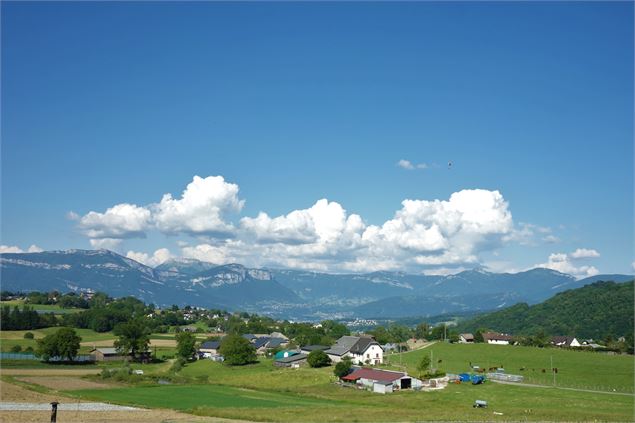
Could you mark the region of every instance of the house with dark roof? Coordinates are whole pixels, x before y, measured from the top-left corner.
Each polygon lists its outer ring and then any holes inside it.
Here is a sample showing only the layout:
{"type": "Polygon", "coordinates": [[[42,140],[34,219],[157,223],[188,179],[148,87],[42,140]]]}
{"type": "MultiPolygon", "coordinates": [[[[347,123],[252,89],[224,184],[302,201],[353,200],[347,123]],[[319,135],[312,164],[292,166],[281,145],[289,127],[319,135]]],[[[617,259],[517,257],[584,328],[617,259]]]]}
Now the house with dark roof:
{"type": "Polygon", "coordinates": [[[414,378],[403,372],[391,371],[366,368],[360,368],[341,378],[342,382],[354,383],[372,390],[373,392],[382,393],[390,393],[395,390],[406,389],[419,388],[423,385],[421,380],[414,378]]]}
{"type": "Polygon", "coordinates": [[[551,340],[551,344],[555,346],[562,347],[580,347],[581,343],[574,337],[564,336],[554,336],[551,340]]]}
{"type": "Polygon", "coordinates": [[[314,351],[325,351],[329,349],[331,347],[320,345],[309,345],[301,347],[301,352],[304,353],[309,354],[314,351]]]}
{"type": "Polygon", "coordinates": [[[324,351],[330,357],[333,362],[339,362],[345,357],[350,357],[353,363],[362,364],[379,364],[383,363],[383,355],[384,351],[382,347],[373,337],[364,335],[362,336],[344,336],[337,340],[335,345],[324,351]]]}
{"type": "Polygon", "coordinates": [[[278,358],[275,359],[273,364],[277,367],[285,367],[298,368],[302,365],[306,363],[308,355],[306,354],[294,354],[286,357],[278,358]]]}
{"type": "Polygon", "coordinates": [[[197,351],[199,358],[212,358],[218,355],[219,353],[221,341],[215,340],[217,341],[206,341],[202,343],[199,347],[197,351]]]}
{"type": "Polygon", "coordinates": [[[487,332],[482,334],[483,339],[485,343],[499,345],[509,345],[513,341],[513,337],[511,335],[498,333],[494,332],[487,332]]]}

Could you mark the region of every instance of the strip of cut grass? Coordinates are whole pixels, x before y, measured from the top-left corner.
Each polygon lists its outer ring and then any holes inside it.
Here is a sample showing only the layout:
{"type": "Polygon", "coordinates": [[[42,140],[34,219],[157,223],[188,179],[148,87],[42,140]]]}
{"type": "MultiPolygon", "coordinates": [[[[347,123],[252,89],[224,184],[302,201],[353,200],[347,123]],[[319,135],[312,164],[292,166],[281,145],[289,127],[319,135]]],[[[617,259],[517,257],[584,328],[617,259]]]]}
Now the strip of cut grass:
{"type": "Polygon", "coordinates": [[[451,385],[444,390],[433,392],[401,392],[389,395],[381,395],[355,389],[344,388],[331,384],[315,386],[307,392],[300,392],[292,389],[288,392],[273,392],[260,389],[248,389],[217,385],[179,385],[92,390],[70,391],[73,396],[80,395],[84,399],[155,408],[171,408],[211,416],[260,421],[308,422],[339,421],[412,421],[416,420],[479,421],[633,421],[633,396],[567,391],[550,388],[532,388],[488,383],[484,385],[451,385]],[[476,399],[487,400],[489,405],[488,409],[474,409],[472,405],[476,399]]]}
{"type": "Polygon", "coordinates": [[[170,408],[180,410],[191,410],[202,407],[225,408],[255,408],[298,407],[328,405],[327,401],[308,398],[292,394],[283,394],[215,385],[169,385],[167,386],[145,386],[130,388],[107,389],[101,390],[80,390],[70,391],[75,395],[79,395],[83,398],[88,398],[155,408],[170,408]]]}

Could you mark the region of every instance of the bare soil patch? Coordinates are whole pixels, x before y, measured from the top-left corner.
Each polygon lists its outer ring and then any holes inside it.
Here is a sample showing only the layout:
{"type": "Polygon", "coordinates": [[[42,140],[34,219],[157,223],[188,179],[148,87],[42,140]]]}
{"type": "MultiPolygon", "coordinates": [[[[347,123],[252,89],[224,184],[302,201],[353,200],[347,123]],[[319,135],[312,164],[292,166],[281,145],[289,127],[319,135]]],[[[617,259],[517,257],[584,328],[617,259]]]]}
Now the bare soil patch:
{"type": "Polygon", "coordinates": [[[50,376],[48,377],[18,377],[17,380],[39,385],[56,390],[65,390],[88,389],[96,389],[111,388],[114,386],[104,383],[100,383],[83,379],[76,377],[61,376],[61,377],[50,376]]]}
{"type": "MultiPolygon", "coordinates": [[[[232,422],[233,421],[224,419],[205,417],[201,417],[169,410],[145,410],[141,411],[101,411],[97,412],[83,411],[58,411],[57,416],[57,421],[67,423],[100,423],[104,422],[139,423],[187,423],[185,422],[200,423],[232,422]]],[[[50,411],[2,411],[0,414],[0,422],[33,423],[49,422],[50,418],[50,411]]]]}
{"type": "MultiPolygon", "coordinates": [[[[81,342],[79,345],[89,347],[113,347],[115,339],[106,339],[108,340],[91,341],[81,342]]],[[[176,347],[177,344],[175,339],[150,339],[150,347],[176,347]]]]}
{"type": "Polygon", "coordinates": [[[45,394],[29,390],[20,386],[3,381],[0,380],[0,400],[4,402],[41,402],[45,403],[55,401],[59,401],[60,397],[61,396],[45,394]]]}

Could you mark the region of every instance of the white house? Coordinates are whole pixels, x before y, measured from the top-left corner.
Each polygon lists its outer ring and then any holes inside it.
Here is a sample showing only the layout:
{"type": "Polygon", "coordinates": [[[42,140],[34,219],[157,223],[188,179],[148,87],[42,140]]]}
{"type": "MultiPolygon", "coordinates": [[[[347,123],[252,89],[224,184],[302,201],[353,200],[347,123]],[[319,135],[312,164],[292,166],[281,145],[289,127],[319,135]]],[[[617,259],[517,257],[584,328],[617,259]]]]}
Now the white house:
{"type": "Polygon", "coordinates": [[[513,338],[511,335],[497,333],[495,332],[482,333],[483,341],[489,344],[504,345],[509,345],[513,338]]]}
{"type": "Polygon", "coordinates": [[[330,357],[333,362],[339,362],[345,357],[350,357],[353,363],[358,364],[371,364],[375,365],[383,363],[383,355],[384,351],[380,344],[373,338],[369,336],[344,336],[337,340],[336,344],[324,352],[330,357]]]}

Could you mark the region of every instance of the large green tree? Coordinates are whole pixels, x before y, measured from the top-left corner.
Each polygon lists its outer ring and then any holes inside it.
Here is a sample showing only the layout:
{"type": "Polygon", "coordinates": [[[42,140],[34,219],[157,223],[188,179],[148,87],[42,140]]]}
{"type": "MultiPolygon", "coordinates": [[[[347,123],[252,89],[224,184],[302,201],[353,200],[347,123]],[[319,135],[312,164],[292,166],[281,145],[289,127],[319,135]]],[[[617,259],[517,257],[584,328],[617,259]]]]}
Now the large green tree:
{"type": "Polygon", "coordinates": [[[189,359],[193,356],[196,351],[195,345],[196,341],[195,337],[192,333],[188,332],[181,332],[176,335],[177,347],[177,355],[184,359],[189,359]]]}
{"type": "Polygon", "coordinates": [[[149,338],[150,330],[143,321],[139,319],[135,319],[124,323],[120,323],[114,328],[113,332],[118,338],[114,343],[114,345],[121,354],[130,354],[134,360],[138,354],[147,352],[149,344],[149,338]]]}
{"type": "Polygon", "coordinates": [[[224,363],[228,365],[243,365],[252,363],[257,361],[255,349],[248,340],[237,334],[232,334],[226,336],[223,340],[220,349],[220,354],[224,356],[224,363]]]}
{"type": "Polygon", "coordinates": [[[60,329],[54,333],[46,336],[37,342],[37,355],[43,358],[43,360],[48,361],[54,357],[61,357],[71,361],[75,358],[80,347],[81,338],[73,328],[60,328],[60,329]]]}

